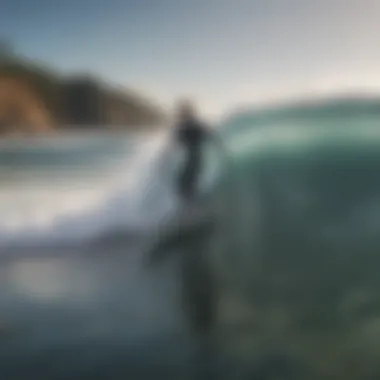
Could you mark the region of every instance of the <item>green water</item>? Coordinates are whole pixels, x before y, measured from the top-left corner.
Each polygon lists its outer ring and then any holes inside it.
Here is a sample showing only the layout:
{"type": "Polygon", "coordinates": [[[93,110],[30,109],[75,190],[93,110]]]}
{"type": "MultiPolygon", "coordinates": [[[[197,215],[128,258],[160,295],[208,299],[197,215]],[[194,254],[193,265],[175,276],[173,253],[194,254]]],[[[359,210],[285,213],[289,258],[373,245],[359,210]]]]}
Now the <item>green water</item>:
{"type": "MultiPolygon", "coordinates": [[[[239,342],[236,349],[251,355],[258,351],[278,349],[295,354],[306,367],[308,379],[380,379],[380,301],[377,296],[380,289],[379,267],[380,263],[380,129],[378,118],[355,118],[334,117],[308,121],[297,119],[290,123],[267,122],[265,126],[244,120],[237,127],[232,123],[223,126],[229,152],[229,167],[224,172],[219,184],[218,194],[222,200],[222,230],[213,246],[221,283],[225,286],[221,304],[230,296],[238,306],[230,303],[228,314],[235,308],[235,319],[250,326],[239,337],[236,333],[233,340],[239,342]]],[[[225,322],[221,330],[226,331],[229,322],[225,322]]]]}

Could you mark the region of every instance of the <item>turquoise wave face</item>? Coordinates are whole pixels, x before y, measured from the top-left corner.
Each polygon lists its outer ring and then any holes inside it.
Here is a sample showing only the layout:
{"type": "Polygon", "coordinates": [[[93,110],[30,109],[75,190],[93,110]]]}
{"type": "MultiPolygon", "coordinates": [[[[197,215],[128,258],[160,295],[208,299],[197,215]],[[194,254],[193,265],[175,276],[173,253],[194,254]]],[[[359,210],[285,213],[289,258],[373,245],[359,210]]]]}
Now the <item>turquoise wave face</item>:
{"type": "MultiPolygon", "coordinates": [[[[310,122],[268,122],[263,125],[253,119],[250,129],[246,118],[235,130],[233,122],[226,123],[221,129],[228,152],[228,164],[224,169],[217,187],[217,192],[223,200],[221,208],[223,233],[220,241],[215,245],[220,261],[224,263],[224,272],[243,288],[252,290],[257,284],[257,270],[261,273],[283,270],[290,276],[296,271],[304,275],[310,271],[309,278],[321,280],[327,263],[334,265],[326,271],[340,270],[350,272],[355,268],[359,277],[365,277],[368,262],[378,263],[377,253],[380,247],[380,130],[377,119],[367,119],[361,123],[344,117],[337,118],[335,114],[333,118],[324,117],[324,123],[310,122]]],[[[334,275],[328,285],[333,287],[334,275]]]]}
{"type": "Polygon", "coordinates": [[[349,116],[333,112],[315,116],[309,115],[261,119],[245,116],[238,120],[230,120],[220,127],[228,155],[215,187],[215,194],[220,199],[217,231],[211,243],[211,251],[222,285],[219,314],[223,332],[227,331],[231,317],[246,324],[240,337],[235,335],[226,345],[234,342],[240,354],[245,353],[245,363],[252,359],[255,352],[273,348],[293,353],[307,374],[299,378],[361,379],[369,366],[371,375],[378,379],[380,304],[379,300],[380,278],[378,271],[380,260],[380,122],[379,116],[354,113],[349,116]],[[364,366],[353,370],[347,366],[354,355],[361,355],[360,363],[364,366]]]}

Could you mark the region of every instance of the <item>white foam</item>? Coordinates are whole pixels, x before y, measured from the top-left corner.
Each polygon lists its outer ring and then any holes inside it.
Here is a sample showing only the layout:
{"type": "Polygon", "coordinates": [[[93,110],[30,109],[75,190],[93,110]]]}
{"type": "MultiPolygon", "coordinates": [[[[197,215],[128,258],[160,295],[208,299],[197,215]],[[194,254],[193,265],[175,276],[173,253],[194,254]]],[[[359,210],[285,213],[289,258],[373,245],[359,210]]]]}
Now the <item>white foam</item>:
{"type": "MultiPolygon", "coordinates": [[[[56,168],[53,163],[58,154],[72,161],[75,154],[91,147],[87,141],[85,145],[57,142],[59,149],[55,149],[51,139],[39,142],[37,152],[41,152],[49,144],[49,151],[45,153],[45,159],[49,161],[49,169],[42,171],[37,163],[28,171],[23,164],[10,173],[4,168],[0,175],[4,184],[0,190],[0,248],[5,246],[78,242],[95,237],[97,234],[119,228],[146,228],[158,222],[175,208],[175,198],[172,193],[170,177],[173,169],[173,150],[168,149],[166,134],[158,134],[138,142],[132,152],[127,145],[125,150],[106,157],[104,162],[98,162],[97,153],[92,152],[94,165],[88,162],[83,166],[78,158],[78,167],[73,167],[71,162],[69,169],[65,170],[65,163],[61,161],[56,168]]],[[[14,149],[22,154],[31,147],[19,142],[14,149]]],[[[95,139],[92,148],[102,151],[102,139],[95,139]]],[[[109,147],[110,141],[103,140],[104,145],[109,147]]],[[[117,138],[113,143],[120,143],[117,138]]],[[[0,161],[2,152],[0,146],[0,161]]]]}

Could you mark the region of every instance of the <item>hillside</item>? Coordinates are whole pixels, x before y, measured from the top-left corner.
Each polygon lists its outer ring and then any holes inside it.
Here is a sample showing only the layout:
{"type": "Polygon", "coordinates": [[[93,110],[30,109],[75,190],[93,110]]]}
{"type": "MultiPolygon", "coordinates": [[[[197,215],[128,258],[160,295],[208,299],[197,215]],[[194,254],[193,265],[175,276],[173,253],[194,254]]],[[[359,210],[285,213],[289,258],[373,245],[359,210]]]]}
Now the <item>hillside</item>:
{"type": "Polygon", "coordinates": [[[132,128],[141,128],[161,124],[165,117],[164,112],[158,106],[142,97],[131,92],[110,87],[105,84],[98,78],[85,76],[64,77],[53,71],[33,63],[12,56],[6,59],[2,58],[0,62],[0,133],[32,133],[71,129],[75,129],[132,128]]]}

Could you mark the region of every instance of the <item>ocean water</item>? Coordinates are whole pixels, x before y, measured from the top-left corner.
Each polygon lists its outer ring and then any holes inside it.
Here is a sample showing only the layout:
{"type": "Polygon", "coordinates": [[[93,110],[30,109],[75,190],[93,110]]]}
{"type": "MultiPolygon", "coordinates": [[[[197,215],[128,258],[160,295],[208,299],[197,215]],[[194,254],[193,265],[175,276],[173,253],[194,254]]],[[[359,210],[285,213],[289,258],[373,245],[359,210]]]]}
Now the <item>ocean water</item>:
{"type": "Polygon", "coordinates": [[[379,304],[376,296],[380,287],[377,268],[380,243],[380,130],[377,117],[360,116],[340,116],[277,118],[262,121],[250,116],[226,120],[219,128],[226,149],[221,153],[211,146],[207,150],[207,165],[202,177],[201,192],[215,201],[214,230],[205,230],[201,225],[179,239],[169,234],[166,250],[175,252],[156,266],[146,267],[145,252],[156,249],[151,234],[182,208],[175,194],[175,175],[181,164],[181,153],[170,142],[170,136],[165,132],[148,135],[96,135],[2,141],[0,148],[0,258],[1,262],[0,323],[4,331],[0,352],[2,372],[12,379],[51,378],[92,379],[200,377],[192,372],[199,365],[199,339],[191,329],[191,319],[183,307],[183,274],[191,284],[207,282],[200,272],[181,269],[181,252],[206,254],[218,281],[218,290],[214,295],[218,300],[218,350],[232,359],[234,372],[219,368],[226,378],[247,378],[274,379],[273,367],[290,378],[359,379],[380,375],[379,304]],[[297,363],[291,371],[280,361],[297,363]]]}
{"type": "Polygon", "coordinates": [[[337,114],[332,115],[268,119],[264,121],[246,117],[229,120],[222,128],[228,142],[231,157],[230,170],[225,173],[227,179],[219,188],[232,198],[224,235],[224,244],[216,248],[223,280],[248,316],[240,321],[251,326],[237,340],[249,335],[246,351],[249,359],[266,349],[291,353],[297,357],[297,361],[305,371],[300,378],[349,379],[378,378],[380,373],[378,362],[380,351],[377,329],[380,311],[377,296],[380,284],[378,274],[380,239],[380,154],[380,131],[377,115],[352,114],[348,116],[337,114]],[[353,356],[358,359],[353,365],[353,356]]]}
{"type": "MultiPolygon", "coordinates": [[[[0,320],[2,339],[0,346],[1,373],[8,379],[39,379],[152,378],[158,376],[172,379],[191,374],[197,347],[196,340],[188,330],[186,319],[180,304],[180,267],[176,255],[157,267],[147,267],[146,262],[153,232],[179,210],[179,203],[174,190],[176,173],[181,166],[181,152],[174,147],[166,131],[154,134],[118,135],[96,134],[87,136],[69,135],[45,138],[3,140],[0,149],[0,176],[2,185],[0,193],[0,320]]],[[[204,194],[211,190],[218,171],[213,159],[203,176],[201,189],[204,194]]]]}
{"type": "MultiPolygon", "coordinates": [[[[88,137],[68,136],[35,141],[19,140],[4,144],[0,149],[0,175],[3,184],[0,195],[1,220],[0,225],[0,246],[23,244],[27,246],[49,244],[78,243],[114,228],[129,228],[147,225],[172,209],[173,203],[168,194],[162,191],[161,178],[168,177],[168,173],[160,173],[160,162],[153,168],[154,163],[162,144],[159,137],[151,136],[137,138],[133,136],[124,137],[114,136],[95,135],[88,137]],[[161,196],[161,202],[150,202],[151,192],[161,196]],[[146,215],[146,209],[150,209],[150,214],[146,215]]],[[[162,154],[160,158],[162,162],[168,159],[162,154]]],[[[162,170],[170,170],[167,165],[162,170]]]]}

